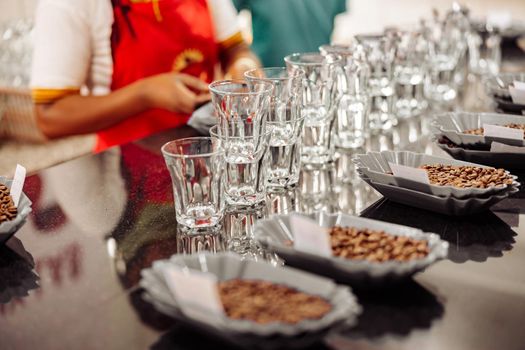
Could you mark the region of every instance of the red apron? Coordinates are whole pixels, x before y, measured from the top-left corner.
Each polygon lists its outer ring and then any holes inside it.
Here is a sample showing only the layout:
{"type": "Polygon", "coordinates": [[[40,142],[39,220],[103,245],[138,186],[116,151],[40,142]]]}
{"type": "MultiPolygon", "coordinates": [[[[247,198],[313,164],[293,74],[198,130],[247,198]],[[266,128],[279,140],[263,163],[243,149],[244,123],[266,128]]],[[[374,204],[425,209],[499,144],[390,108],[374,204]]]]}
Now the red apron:
{"type": "MultiPolygon", "coordinates": [[[[183,72],[200,78],[208,82],[212,80],[215,66],[218,61],[218,47],[215,40],[211,17],[205,0],[154,0],[146,2],[133,2],[129,0],[119,0],[120,6],[114,6],[114,29],[118,27],[118,41],[112,40],[113,72],[111,89],[115,90],[130,84],[142,78],[171,71],[183,72]]],[[[136,115],[97,133],[97,143],[94,151],[99,152],[109,147],[133,141],[165,129],[185,125],[190,115],[174,113],[159,109],[152,109],[136,115]]]]}

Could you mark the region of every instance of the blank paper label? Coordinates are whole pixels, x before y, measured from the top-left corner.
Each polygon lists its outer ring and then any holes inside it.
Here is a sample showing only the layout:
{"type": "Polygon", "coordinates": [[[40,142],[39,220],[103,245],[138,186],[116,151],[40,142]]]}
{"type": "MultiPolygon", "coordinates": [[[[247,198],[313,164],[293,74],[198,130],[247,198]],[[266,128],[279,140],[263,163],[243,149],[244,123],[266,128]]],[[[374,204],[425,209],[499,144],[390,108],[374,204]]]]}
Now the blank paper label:
{"type": "Polygon", "coordinates": [[[300,251],[327,257],[332,256],[332,250],[327,229],[320,226],[313,220],[297,215],[292,215],[290,218],[291,227],[294,238],[294,248],[300,251]]]}
{"type": "Polygon", "coordinates": [[[414,181],[426,184],[430,184],[426,170],[407,166],[402,165],[389,162],[389,165],[392,171],[394,176],[414,181]]]}
{"type": "Polygon", "coordinates": [[[484,132],[484,136],[492,137],[496,137],[510,139],[519,140],[523,140],[524,136],[523,130],[506,127],[495,125],[487,124],[483,124],[484,132]]]}
{"type": "Polygon", "coordinates": [[[516,153],[525,154],[525,147],[512,146],[496,142],[492,142],[491,145],[490,152],[509,153],[516,153]]]}
{"type": "Polygon", "coordinates": [[[26,174],[26,169],[22,166],[19,164],[17,164],[12,184],[11,183],[10,193],[12,197],[15,206],[18,206],[19,202],[22,192],[25,180],[26,174]]]}

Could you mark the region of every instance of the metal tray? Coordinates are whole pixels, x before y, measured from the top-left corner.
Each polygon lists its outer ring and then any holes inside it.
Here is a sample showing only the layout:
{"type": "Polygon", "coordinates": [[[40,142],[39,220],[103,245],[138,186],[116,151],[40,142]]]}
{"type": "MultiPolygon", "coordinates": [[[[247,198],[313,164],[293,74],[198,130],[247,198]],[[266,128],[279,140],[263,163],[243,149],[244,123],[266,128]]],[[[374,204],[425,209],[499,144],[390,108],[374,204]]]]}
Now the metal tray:
{"type": "Polygon", "coordinates": [[[525,140],[515,140],[503,138],[486,137],[482,135],[475,135],[462,133],[466,130],[480,128],[483,124],[504,125],[510,123],[522,124],[525,125],[525,117],[513,115],[493,113],[480,113],[458,112],[447,113],[436,115],[431,125],[454,143],[458,145],[473,145],[484,144],[489,145],[494,141],[516,146],[525,146],[525,140]]]}
{"type": "Polygon", "coordinates": [[[146,298],[160,311],[175,318],[185,318],[212,328],[221,333],[227,333],[231,335],[247,335],[255,337],[292,337],[305,333],[315,333],[340,324],[354,324],[361,309],[349,287],[337,285],[328,279],[291,268],[283,267],[278,268],[265,262],[249,260],[244,260],[238,255],[231,253],[224,253],[212,254],[208,253],[196,255],[175,255],[169,260],[160,260],[155,262],[152,268],[142,270],[140,286],[144,288],[147,294],[146,298]],[[216,275],[219,281],[239,278],[264,280],[289,286],[310,294],[318,295],[330,302],[334,308],[320,320],[306,320],[293,325],[280,323],[258,324],[250,321],[234,320],[222,315],[217,315],[207,312],[197,312],[187,316],[181,311],[164,280],[162,270],[170,265],[174,265],[211,273],[216,275]]]}
{"type": "MultiPolygon", "coordinates": [[[[488,166],[472,163],[457,160],[432,156],[424,154],[405,151],[385,151],[381,152],[369,152],[366,154],[358,154],[353,160],[356,165],[356,170],[377,183],[394,186],[402,187],[420,192],[443,197],[468,198],[478,196],[486,196],[500,192],[508,188],[508,185],[496,186],[484,189],[474,188],[459,188],[452,186],[447,186],[429,185],[406,179],[397,177],[386,172],[391,172],[389,162],[413,167],[417,167],[423,164],[438,164],[461,166],[459,165],[486,167],[488,166]]],[[[510,186],[519,186],[519,183],[515,180],[517,177],[513,175],[513,184],[510,186]]]]}
{"type": "Polygon", "coordinates": [[[320,212],[307,216],[318,222],[320,226],[331,227],[336,225],[383,230],[389,234],[405,236],[428,241],[430,254],[426,258],[403,262],[392,261],[386,262],[371,262],[364,260],[353,260],[337,257],[325,257],[298,251],[293,248],[293,236],[288,215],[278,215],[258,222],[254,229],[254,237],[264,247],[275,252],[285,260],[285,264],[323,275],[361,287],[370,287],[407,278],[431,265],[437,261],[446,257],[448,250],[448,243],[440,239],[438,235],[424,232],[418,229],[340,213],[336,214],[331,214],[320,212]]]}
{"type": "MultiPolygon", "coordinates": [[[[2,244],[8,240],[25,224],[27,217],[32,210],[31,206],[33,204],[26,195],[22,193],[19,203],[18,208],[18,215],[13,220],[5,222],[0,225],[0,244],[2,244]]],[[[4,184],[10,188],[12,181],[4,177],[0,176],[0,183],[4,184]]]]}
{"type": "Polygon", "coordinates": [[[508,87],[516,80],[519,81],[525,81],[525,73],[501,73],[494,77],[489,77],[484,80],[484,84],[487,92],[491,95],[503,97],[510,98],[510,95],[508,87]]]}
{"type": "Polygon", "coordinates": [[[467,149],[457,146],[451,147],[447,144],[439,142],[443,135],[437,134],[432,139],[437,145],[440,148],[446,152],[455,159],[463,161],[472,162],[494,167],[521,171],[525,169],[525,154],[501,152],[491,152],[488,150],[473,150],[467,149]]]}
{"type": "Polygon", "coordinates": [[[387,198],[395,202],[423,209],[448,215],[459,216],[467,215],[482,212],[487,210],[493,205],[505,199],[512,194],[519,192],[518,186],[511,186],[504,190],[498,193],[485,198],[473,197],[463,199],[452,197],[441,197],[401,187],[375,182],[363,175],[362,179],[387,198]]]}

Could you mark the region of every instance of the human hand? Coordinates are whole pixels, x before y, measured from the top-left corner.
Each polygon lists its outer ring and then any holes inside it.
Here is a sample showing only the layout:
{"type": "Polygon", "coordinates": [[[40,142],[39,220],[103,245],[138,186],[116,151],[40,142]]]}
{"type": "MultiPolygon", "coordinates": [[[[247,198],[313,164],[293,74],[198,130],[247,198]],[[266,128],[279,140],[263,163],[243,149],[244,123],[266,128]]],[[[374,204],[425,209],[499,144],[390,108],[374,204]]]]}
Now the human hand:
{"type": "Polygon", "coordinates": [[[141,81],[144,96],[150,108],[159,108],[168,110],[174,112],[189,114],[193,112],[196,106],[200,105],[210,100],[210,95],[208,89],[208,84],[201,80],[191,75],[180,73],[164,73],[147,78],[141,81]]]}

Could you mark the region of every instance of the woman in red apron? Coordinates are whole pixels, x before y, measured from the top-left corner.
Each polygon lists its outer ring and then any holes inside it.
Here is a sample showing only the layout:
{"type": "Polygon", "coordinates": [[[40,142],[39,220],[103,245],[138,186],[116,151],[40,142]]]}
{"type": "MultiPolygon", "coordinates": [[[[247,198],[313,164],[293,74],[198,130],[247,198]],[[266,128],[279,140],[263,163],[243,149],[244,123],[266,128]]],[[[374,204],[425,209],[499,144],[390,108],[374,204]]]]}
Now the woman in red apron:
{"type": "Polygon", "coordinates": [[[162,130],[185,125],[195,107],[209,100],[208,85],[215,77],[216,67],[220,65],[223,71],[239,78],[245,70],[258,66],[258,62],[238,34],[222,45],[216,42],[212,20],[206,0],[112,0],[114,22],[112,27],[111,44],[113,63],[111,93],[105,96],[82,96],[78,94],[67,95],[51,103],[37,104],[36,108],[38,124],[45,135],[50,138],[96,132],[97,140],[95,151],[99,152],[109,147],[133,141],[162,130]]]}

